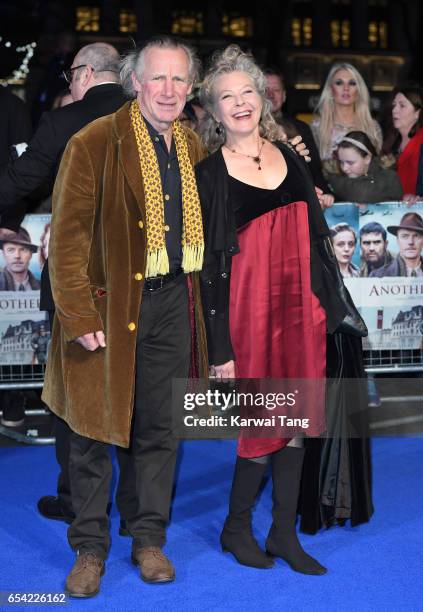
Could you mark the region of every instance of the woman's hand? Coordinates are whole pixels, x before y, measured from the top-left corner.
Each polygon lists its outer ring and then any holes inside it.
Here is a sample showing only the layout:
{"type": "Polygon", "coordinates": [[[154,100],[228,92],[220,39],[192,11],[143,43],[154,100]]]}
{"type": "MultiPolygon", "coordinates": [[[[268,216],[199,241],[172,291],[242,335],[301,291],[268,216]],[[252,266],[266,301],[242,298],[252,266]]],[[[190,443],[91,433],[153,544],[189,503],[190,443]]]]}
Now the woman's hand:
{"type": "Polygon", "coordinates": [[[330,208],[333,204],[335,199],[333,195],[331,194],[324,194],[322,190],[319,187],[315,186],[315,191],[321,207],[323,211],[327,208],[330,208]]]}
{"type": "Polygon", "coordinates": [[[333,206],[335,198],[332,194],[322,194],[322,198],[321,205],[322,209],[324,210],[333,206]]]}
{"type": "Polygon", "coordinates": [[[218,379],[222,380],[227,379],[231,379],[235,378],[235,363],[232,359],[226,363],[221,365],[211,366],[210,371],[210,376],[213,376],[218,379]]]}
{"type": "Polygon", "coordinates": [[[411,194],[404,194],[402,198],[402,202],[406,203],[408,207],[410,207],[416,204],[416,202],[420,200],[421,198],[422,197],[417,195],[411,194]]]}

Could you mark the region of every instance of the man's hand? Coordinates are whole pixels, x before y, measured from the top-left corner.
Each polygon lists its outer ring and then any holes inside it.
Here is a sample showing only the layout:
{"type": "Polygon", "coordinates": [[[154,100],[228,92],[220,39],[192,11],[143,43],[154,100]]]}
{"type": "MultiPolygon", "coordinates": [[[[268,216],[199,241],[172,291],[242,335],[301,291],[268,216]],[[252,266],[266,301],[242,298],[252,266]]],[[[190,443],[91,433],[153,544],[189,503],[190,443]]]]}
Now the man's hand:
{"type": "Polygon", "coordinates": [[[311,160],[310,156],[309,155],[309,151],[307,148],[300,135],[297,136],[289,140],[289,143],[294,147],[296,151],[299,155],[303,156],[306,162],[310,162],[311,160]]]}
{"type": "Polygon", "coordinates": [[[215,366],[211,366],[211,370],[210,375],[222,380],[235,378],[235,364],[233,360],[231,360],[224,364],[215,366]]]}
{"type": "Polygon", "coordinates": [[[80,337],[76,338],[75,342],[79,343],[85,350],[93,352],[99,348],[106,348],[105,336],[103,331],[97,331],[92,333],[88,333],[80,337]]]}

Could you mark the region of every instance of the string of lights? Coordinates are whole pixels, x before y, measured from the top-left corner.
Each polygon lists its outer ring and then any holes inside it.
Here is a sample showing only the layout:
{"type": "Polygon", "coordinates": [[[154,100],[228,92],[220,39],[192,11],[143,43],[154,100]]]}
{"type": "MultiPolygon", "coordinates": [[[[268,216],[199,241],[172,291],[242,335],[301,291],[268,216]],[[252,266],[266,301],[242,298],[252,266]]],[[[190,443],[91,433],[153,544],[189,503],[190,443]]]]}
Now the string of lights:
{"type": "MultiPolygon", "coordinates": [[[[23,84],[25,81],[29,72],[28,64],[34,53],[37,44],[35,41],[24,45],[19,45],[14,48],[14,51],[19,54],[25,54],[19,67],[13,71],[12,75],[4,79],[0,79],[0,83],[5,84],[23,84]]],[[[0,44],[9,49],[12,48],[12,43],[8,40],[4,41],[3,37],[0,35],[0,44]]]]}

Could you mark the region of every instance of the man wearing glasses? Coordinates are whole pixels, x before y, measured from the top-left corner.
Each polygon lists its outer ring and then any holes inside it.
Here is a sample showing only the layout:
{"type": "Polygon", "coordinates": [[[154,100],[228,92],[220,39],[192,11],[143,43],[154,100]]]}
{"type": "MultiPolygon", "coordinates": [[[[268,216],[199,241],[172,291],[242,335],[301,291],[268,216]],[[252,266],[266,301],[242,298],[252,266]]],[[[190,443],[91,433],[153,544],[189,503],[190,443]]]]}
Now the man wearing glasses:
{"type": "MultiPolygon", "coordinates": [[[[0,214],[13,215],[16,219],[16,232],[26,211],[20,209],[19,200],[47,183],[51,188],[59,167],[62,155],[69,139],[84,126],[100,117],[114,112],[123,105],[126,99],[119,83],[119,54],[114,47],[106,43],[95,43],[83,47],[76,55],[71,66],[64,74],[69,86],[74,103],[46,113],[42,116],[38,128],[24,153],[4,169],[0,175],[0,214]]],[[[69,428],[65,422],[57,417],[56,424],[56,456],[61,469],[58,481],[57,496],[43,496],[38,503],[38,508],[41,514],[47,518],[71,522],[73,517],[68,470],[69,452],[69,428]]],[[[54,303],[52,298],[47,265],[43,269],[41,284],[41,309],[49,311],[51,325],[54,312],[54,303]]]]}

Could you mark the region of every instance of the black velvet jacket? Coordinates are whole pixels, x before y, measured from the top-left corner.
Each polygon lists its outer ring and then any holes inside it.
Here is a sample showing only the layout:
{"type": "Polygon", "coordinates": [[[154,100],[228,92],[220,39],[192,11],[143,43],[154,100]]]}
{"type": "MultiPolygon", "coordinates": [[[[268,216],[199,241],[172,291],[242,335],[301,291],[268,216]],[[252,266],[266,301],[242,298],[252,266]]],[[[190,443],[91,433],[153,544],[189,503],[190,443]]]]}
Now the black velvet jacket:
{"type": "MultiPolygon", "coordinates": [[[[201,274],[202,295],[208,342],[208,347],[210,363],[214,365],[225,363],[234,357],[229,330],[229,299],[231,260],[232,256],[239,252],[234,215],[229,200],[228,173],[222,153],[220,149],[196,165],[197,182],[202,208],[206,243],[203,270],[201,274]]],[[[339,326],[346,314],[346,308],[339,295],[334,289],[334,266],[338,265],[334,256],[325,245],[329,239],[329,230],[316,195],[311,175],[303,159],[285,145],[279,141],[276,145],[286,157],[296,164],[304,180],[304,186],[307,198],[310,234],[311,260],[311,281],[312,289],[326,312],[328,333],[333,333],[339,326]]]]}

